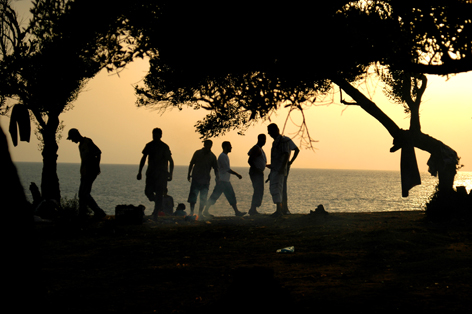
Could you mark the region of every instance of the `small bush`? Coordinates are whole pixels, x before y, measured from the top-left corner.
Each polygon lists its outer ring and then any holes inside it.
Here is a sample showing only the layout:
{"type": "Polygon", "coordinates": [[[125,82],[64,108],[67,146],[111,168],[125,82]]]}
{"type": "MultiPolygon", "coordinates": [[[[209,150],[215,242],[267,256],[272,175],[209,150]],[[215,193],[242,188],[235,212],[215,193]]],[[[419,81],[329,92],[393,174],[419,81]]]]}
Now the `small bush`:
{"type": "Polygon", "coordinates": [[[442,221],[448,221],[452,219],[468,219],[472,218],[472,192],[468,195],[465,193],[460,193],[454,190],[441,191],[437,185],[434,191],[424,206],[427,218],[433,221],[439,222],[442,221]]]}

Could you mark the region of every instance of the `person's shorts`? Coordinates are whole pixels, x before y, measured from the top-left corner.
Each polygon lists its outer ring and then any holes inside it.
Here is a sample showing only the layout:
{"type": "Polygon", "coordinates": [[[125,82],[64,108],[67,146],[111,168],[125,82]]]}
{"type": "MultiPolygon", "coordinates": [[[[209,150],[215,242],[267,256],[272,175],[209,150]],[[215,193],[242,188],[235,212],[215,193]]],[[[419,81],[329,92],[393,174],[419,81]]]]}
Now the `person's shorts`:
{"type": "Polygon", "coordinates": [[[198,194],[200,193],[200,202],[206,202],[209,189],[209,183],[200,183],[192,181],[188,198],[187,202],[194,205],[197,201],[198,194]]]}
{"type": "Polygon", "coordinates": [[[232,206],[237,204],[237,202],[234,190],[232,186],[231,182],[223,181],[218,181],[209,199],[208,198],[208,202],[212,205],[216,202],[223,192],[230,205],[232,205],[232,206]]]}
{"type": "Polygon", "coordinates": [[[162,196],[167,186],[167,175],[155,176],[146,175],[146,179],[145,190],[145,194],[148,198],[151,201],[155,201],[156,198],[162,196]]]}
{"type": "Polygon", "coordinates": [[[270,191],[274,203],[282,203],[283,188],[285,175],[275,172],[271,172],[269,178],[270,176],[270,191]]]}

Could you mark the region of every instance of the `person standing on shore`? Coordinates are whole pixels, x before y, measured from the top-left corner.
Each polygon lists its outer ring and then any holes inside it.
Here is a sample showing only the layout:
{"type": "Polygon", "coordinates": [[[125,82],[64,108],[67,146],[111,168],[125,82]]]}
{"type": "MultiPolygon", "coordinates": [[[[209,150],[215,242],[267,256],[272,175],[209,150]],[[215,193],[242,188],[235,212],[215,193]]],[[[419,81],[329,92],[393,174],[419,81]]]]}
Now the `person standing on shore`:
{"type": "Polygon", "coordinates": [[[194,214],[195,205],[197,201],[198,194],[200,194],[199,215],[201,215],[206,204],[211,177],[210,173],[212,168],[214,169],[215,176],[218,180],[219,172],[218,165],[216,157],[211,150],[213,142],[210,140],[204,140],[204,148],[195,151],[190,162],[188,170],[188,180],[191,184],[188,200],[190,204],[190,215],[194,214]]]}
{"type": "Polygon", "coordinates": [[[266,156],[264,151],[262,148],[266,142],[266,134],[259,134],[257,143],[250,149],[248,153],[249,157],[248,162],[250,166],[249,173],[253,188],[253,195],[249,215],[255,215],[259,214],[257,211],[257,207],[260,207],[262,203],[264,191],[264,172],[267,162],[266,156]]]}
{"type": "Polygon", "coordinates": [[[137,180],[141,180],[142,176],[142,170],[148,158],[148,165],[146,173],[146,177],[145,194],[149,200],[154,202],[155,206],[152,215],[156,219],[160,211],[163,211],[163,198],[165,190],[167,187],[167,182],[172,180],[174,164],[169,146],[165,143],[161,141],[162,135],[162,130],[156,127],[152,132],[153,140],[145,145],[145,147],[142,152],[143,155],[140,162],[138,171],[137,180]]]}
{"type": "Polygon", "coordinates": [[[237,207],[237,202],[234,190],[230,181],[230,175],[232,174],[236,176],[241,180],[242,176],[230,168],[230,163],[228,155],[232,150],[231,142],[226,141],[222,143],[223,152],[219,155],[218,159],[219,177],[217,180],[215,187],[209,199],[208,200],[202,215],[209,217],[212,217],[208,210],[218,199],[223,192],[234,211],[236,216],[243,216],[247,213],[243,212],[240,212],[237,207]]]}
{"type": "Polygon", "coordinates": [[[81,176],[78,197],[79,195],[79,218],[84,219],[88,214],[88,206],[94,213],[94,218],[100,219],[106,216],[105,212],[101,209],[91,195],[92,186],[94,181],[100,173],[100,169],[101,151],[90,138],[82,136],[78,130],[74,128],[69,130],[67,139],[75,143],[79,143],[79,150],[81,161],[80,172],[81,176]]]}
{"type": "Polygon", "coordinates": [[[286,137],[288,140],[289,150],[290,148],[289,155],[289,161],[287,165],[286,174],[284,180],[283,192],[282,203],[282,210],[284,214],[290,214],[290,212],[288,208],[287,184],[290,167],[297,157],[300,151],[299,149],[296,145],[290,138],[286,137]],[[294,155],[290,160],[290,158],[291,151],[294,151],[294,155]]]}
{"type": "Polygon", "coordinates": [[[271,170],[269,175],[270,185],[270,191],[274,204],[276,204],[276,211],[271,216],[276,217],[283,215],[282,200],[283,202],[283,188],[290,151],[288,138],[281,135],[278,126],[273,123],[268,126],[268,134],[274,139],[271,150],[271,164],[266,166],[271,170]]]}

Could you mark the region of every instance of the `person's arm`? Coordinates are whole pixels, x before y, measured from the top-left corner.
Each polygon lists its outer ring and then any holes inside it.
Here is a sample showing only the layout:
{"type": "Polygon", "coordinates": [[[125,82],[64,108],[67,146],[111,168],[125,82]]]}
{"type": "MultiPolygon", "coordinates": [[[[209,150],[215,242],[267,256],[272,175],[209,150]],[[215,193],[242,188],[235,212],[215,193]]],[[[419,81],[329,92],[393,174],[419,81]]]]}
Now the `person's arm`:
{"type": "Polygon", "coordinates": [[[191,180],[191,175],[194,164],[192,163],[190,163],[188,169],[188,174],[187,178],[190,183],[191,180]]]}
{"type": "Polygon", "coordinates": [[[289,160],[289,165],[290,165],[294,162],[298,155],[300,151],[298,147],[296,145],[294,150],[293,148],[294,152],[294,154],[290,161],[289,160]]]}
{"type": "Polygon", "coordinates": [[[219,179],[219,168],[218,163],[215,157],[212,164],[213,169],[214,169],[215,179],[216,183],[219,179]]]}
{"type": "Polygon", "coordinates": [[[188,174],[187,178],[190,183],[191,180],[191,175],[193,168],[195,164],[194,162],[194,158],[192,158],[192,160],[190,162],[188,169],[188,174]]]}
{"type": "Polygon", "coordinates": [[[169,162],[169,172],[168,181],[172,181],[174,166],[174,162],[172,157],[170,155],[169,162]]]}
{"type": "Polygon", "coordinates": [[[102,173],[101,172],[100,168],[101,156],[101,151],[99,151],[98,155],[96,157],[98,170],[98,174],[102,173]]]}
{"type": "Polygon", "coordinates": [[[242,178],[242,176],[236,172],[230,169],[229,169],[228,173],[235,175],[240,179],[242,178]]]}
{"type": "Polygon", "coordinates": [[[142,176],[142,170],[145,164],[147,157],[147,156],[148,155],[144,154],[143,155],[140,162],[139,167],[137,178],[137,180],[141,180],[142,176]]]}

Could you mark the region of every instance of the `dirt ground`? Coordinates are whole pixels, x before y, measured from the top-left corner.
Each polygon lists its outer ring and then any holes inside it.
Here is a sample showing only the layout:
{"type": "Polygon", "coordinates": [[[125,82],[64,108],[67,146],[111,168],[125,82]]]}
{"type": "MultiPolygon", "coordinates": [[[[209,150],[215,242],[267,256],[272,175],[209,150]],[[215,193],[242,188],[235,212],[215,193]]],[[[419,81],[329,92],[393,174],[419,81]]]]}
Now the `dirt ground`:
{"type": "Polygon", "coordinates": [[[210,220],[187,221],[182,217],[160,217],[157,222],[147,220],[141,225],[119,225],[111,215],[104,220],[80,226],[38,223],[35,229],[40,256],[39,272],[40,276],[39,304],[49,312],[73,313],[232,313],[252,311],[301,313],[319,311],[358,310],[364,313],[399,312],[436,313],[470,312],[472,289],[472,228],[466,222],[432,223],[425,220],[424,211],[410,212],[360,213],[344,213],[289,215],[275,219],[265,215],[255,217],[217,217],[210,220]],[[278,249],[294,246],[294,253],[277,253],[278,249]]]}

